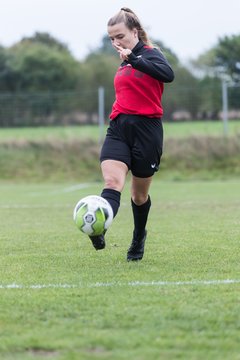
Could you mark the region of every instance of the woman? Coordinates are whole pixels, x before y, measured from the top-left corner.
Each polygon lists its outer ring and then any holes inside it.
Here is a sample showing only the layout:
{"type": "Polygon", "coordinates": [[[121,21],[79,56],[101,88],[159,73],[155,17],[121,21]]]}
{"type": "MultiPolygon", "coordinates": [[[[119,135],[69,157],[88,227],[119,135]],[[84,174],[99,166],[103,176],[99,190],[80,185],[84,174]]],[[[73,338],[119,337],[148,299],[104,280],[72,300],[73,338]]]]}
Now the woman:
{"type": "MultiPolygon", "coordinates": [[[[161,52],[152,45],[136,14],[128,8],[123,8],[108,21],[108,33],[113,46],[119,54],[122,63],[117,71],[114,82],[116,97],[110,116],[110,123],[100,156],[102,174],[105,183],[101,196],[107,200],[112,207],[115,217],[120,205],[120,199],[128,171],[132,172],[131,191],[131,201],[134,223],[134,228],[132,242],[127,253],[127,261],[141,260],[144,254],[144,246],[147,234],[146,225],[151,204],[149,190],[153,174],[158,170],[162,153],[163,133],[161,118],[163,114],[161,99],[164,87],[163,83],[173,81],[174,77],[173,71],[161,52]]],[[[99,236],[90,237],[94,247],[98,250],[105,248],[104,234],[99,236]]]]}

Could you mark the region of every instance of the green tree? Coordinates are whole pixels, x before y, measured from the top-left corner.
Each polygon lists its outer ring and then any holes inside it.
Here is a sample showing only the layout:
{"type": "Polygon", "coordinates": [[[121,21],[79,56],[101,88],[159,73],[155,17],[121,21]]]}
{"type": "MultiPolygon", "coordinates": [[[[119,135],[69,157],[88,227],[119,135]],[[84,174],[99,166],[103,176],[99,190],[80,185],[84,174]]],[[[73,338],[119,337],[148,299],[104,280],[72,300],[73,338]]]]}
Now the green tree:
{"type": "Polygon", "coordinates": [[[218,67],[223,68],[223,71],[229,75],[234,82],[236,82],[240,80],[240,35],[234,35],[230,36],[224,36],[226,37],[220,39],[215,51],[216,56],[215,59],[215,65],[218,67]]]}
{"type": "Polygon", "coordinates": [[[240,109],[239,97],[240,95],[240,90],[239,86],[235,88],[231,86],[239,85],[240,77],[240,35],[233,35],[231,36],[227,36],[220,38],[216,46],[215,46],[206,52],[200,55],[198,59],[195,60],[194,65],[203,71],[203,79],[200,83],[203,91],[202,98],[203,100],[202,107],[209,107],[207,103],[211,97],[213,100],[214,113],[216,109],[220,110],[222,105],[221,102],[221,92],[220,81],[224,79],[228,81],[229,87],[228,93],[229,107],[231,108],[240,109]],[[206,84],[210,85],[207,88],[206,84]]]}
{"type": "Polygon", "coordinates": [[[103,36],[100,46],[93,52],[92,51],[92,55],[95,54],[100,54],[111,55],[117,57],[118,57],[118,55],[116,51],[113,47],[110,39],[108,35],[104,35],[106,36],[103,36]]]}
{"type": "Polygon", "coordinates": [[[78,68],[78,63],[68,52],[59,50],[54,47],[50,47],[42,43],[20,42],[9,49],[9,59],[10,67],[14,81],[14,91],[57,91],[75,88],[77,80],[78,68]]]}
{"type": "Polygon", "coordinates": [[[207,74],[211,76],[217,76],[221,78],[223,76],[228,76],[231,81],[238,82],[240,79],[240,35],[234,35],[230,36],[227,36],[220,38],[216,46],[207,51],[199,56],[199,58],[194,61],[194,65],[203,70],[207,74]]]}
{"type": "Polygon", "coordinates": [[[22,44],[27,43],[34,44],[38,43],[39,44],[43,44],[49,47],[50,48],[54,48],[62,52],[63,51],[70,53],[68,46],[59,40],[53,37],[48,33],[42,32],[34,32],[36,33],[32,36],[28,37],[24,37],[20,42],[22,44]]]}
{"type": "Polygon", "coordinates": [[[164,107],[165,111],[165,119],[171,119],[174,112],[181,110],[189,112],[192,118],[196,118],[199,109],[200,97],[198,86],[198,79],[188,70],[180,64],[179,64],[174,67],[175,77],[173,84],[165,84],[165,90],[163,100],[164,107]]]}
{"type": "Polygon", "coordinates": [[[218,118],[218,113],[222,106],[222,101],[221,82],[219,78],[215,76],[205,76],[205,77],[199,80],[199,84],[198,87],[200,96],[199,107],[199,117],[203,119],[214,119],[214,120],[218,118]]]}
{"type": "Polygon", "coordinates": [[[5,47],[0,46],[0,91],[6,91],[7,89],[7,80],[9,72],[8,66],[7,65],[7,54],[5,49],[3,48],[5,47]]]}
{"type": "Polygon", "coordinates": [[[85,111],[91,114],[96,113],[98,106],[98,89],[101,85],[105,90],[105,110],[106,116],[110,113],[114,97],[113,79],[116,71],[120,63],[120,59],[114,55],[97,52],[92,52],[80,66],[80,73],[79,80],[78,89],[81,95],[81,108],[85,111]]]}
{"type": "Polygon", "coordinates": [[[0,48],[0,90],[12,93],[8,95],[8,101],[1,100],[1,111],[4,123],[12,124],[29,125],[43,123],[48,123],[50,118],[57,119],[62,114],[71,109],[72,103],[76,108],[76,100],[71,98],[68,94],[64,96],[58,92],[64,92],[75,91],[78,82],[79,72],[79,63],[71,54],[65,45],[61,44],[58,40],[54,40],[50,35],[37,33],[34,37],[29,38],[25,38],[11,47],[6,49],[0,48]]]}
{"type": "Polygon", "coordinates": [[[171,65],[173,67],[175,67],[179,65],[180,63],[178,58],[176,54],[168,47],[161,41],[159,40],[153,40],[153,44],[156,45],[159,49],[164,55],[168,61],[171,65]]]}

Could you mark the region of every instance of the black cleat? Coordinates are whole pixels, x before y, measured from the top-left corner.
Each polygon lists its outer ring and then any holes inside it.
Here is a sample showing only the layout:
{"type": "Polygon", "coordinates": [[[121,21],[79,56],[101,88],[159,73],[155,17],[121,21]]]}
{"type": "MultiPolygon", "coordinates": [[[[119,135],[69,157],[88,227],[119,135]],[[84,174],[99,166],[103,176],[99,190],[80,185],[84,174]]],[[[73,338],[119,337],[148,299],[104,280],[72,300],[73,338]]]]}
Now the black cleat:
{"type": "Polygon", "coordinates": [[[142,259],[144,254],[144,248],[145,242],[147,235],[147,231],[145,231],[143,238],[139,240],[139,239],[133,237],[133,239],[130,248],[128,249],[127,256],[127,261],[137,261],[142,259]]]}
{"type": "Polygon", "coordinates": [[[94,236],[89,236],[90,240],[91,240],[93,245],[96,250],[100,250],[105,248],[105,241],[104,234],[100,234],[102,235],[94,236]]]}

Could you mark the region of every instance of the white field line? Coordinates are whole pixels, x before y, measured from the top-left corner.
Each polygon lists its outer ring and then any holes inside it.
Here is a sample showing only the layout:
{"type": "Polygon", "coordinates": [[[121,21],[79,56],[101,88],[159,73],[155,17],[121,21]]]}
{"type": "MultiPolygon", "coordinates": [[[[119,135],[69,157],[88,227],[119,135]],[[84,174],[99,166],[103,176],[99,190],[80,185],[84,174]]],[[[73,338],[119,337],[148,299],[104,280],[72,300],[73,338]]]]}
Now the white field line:
{"type": "MultiPolygon", "coordinates": [[[[92,186],[94,186],[99,183],[96,182],[91,182],[87,183],[81,183],[65,187],[51,190],[45,190],[33,191],[26,194],[34,197],[36,196],[49,195],[55,195],[60,194],[73,192],[91,187],[92,186]]],[[[54,185],[51,186],[54,187],[54,185]]]]}
{"type": "MultiPolygon", "coordinates": [[[[66,204],[68,205],[56,204],[45,205],[41,204],[32,205],[24,204],[0,204],[0,209],[31,209],[52,208],[67,207],[71,207],[74,205],[66,204]]],[[[49,191],[44,192],[44,194],[47,195],[54,195],[73,192],[90,187],[96,184],[97,183],[81,183],[83,184],[78,184],[67,187],[61,189],[49,191]]],[[[39,192],[33,192],[29,195],[34,196],[42,196],[43,192],[39,192]]]]}
{"type": "Polygon", "coordinates": [[[90,288],[113,287],[136,287],[153,286],[157,287],[172,286],[174,287],[179,286],[204,286],[219,285],[240,284],[240,279],[224,279],[222,280],[203,280],[181,281],[141,281],[119,282],[98,282],[90,284],[60,284],[62,283],[56,284],[36,284],[28,285],[18,284],[12,283],[14,284],[0,284],[0,290],[11,289],[73,289],[71,288],[77,289],[90,288]]]}
{"type": "Polygon", "coordinates": [[[71,204],[51,204],[47,205],[41,204],[35,205],[21,204],[13,204],[9,205],[0,205],[0,209],[17,209],[15,210],[22,209],[42,209],[59,208],[69,208],[69,207],[73,208],[73,205],[71,204]]]}
{"type": "Polygon", "coordinates": [[[83,189],[87,188],[96,184],[97,183],[81,183],[83,184],[78,184],[63,188],[62,190],[51,191],[50,193],[52,194],[65,193],[72,192],[83,189]]]}

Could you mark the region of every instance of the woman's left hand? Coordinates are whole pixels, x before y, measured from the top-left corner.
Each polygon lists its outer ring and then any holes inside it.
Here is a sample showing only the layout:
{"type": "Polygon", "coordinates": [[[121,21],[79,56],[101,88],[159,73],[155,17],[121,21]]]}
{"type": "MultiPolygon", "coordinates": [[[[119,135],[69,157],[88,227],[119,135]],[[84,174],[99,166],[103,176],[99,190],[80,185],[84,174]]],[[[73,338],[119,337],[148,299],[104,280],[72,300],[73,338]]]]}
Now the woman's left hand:
{"type": "Polygon", "coordinates": [[[118,52],[121,59],[121,60],[125,61],[123,60],[128,60],[128,56],[133,52],[129,49],[125,49],[120,46],[116,45],[114,45],[114,47],[118,52]]]}

